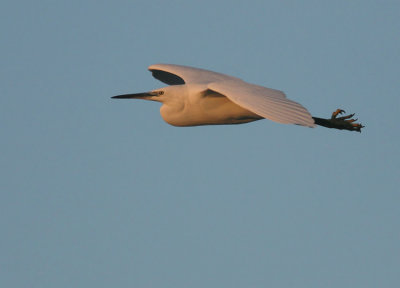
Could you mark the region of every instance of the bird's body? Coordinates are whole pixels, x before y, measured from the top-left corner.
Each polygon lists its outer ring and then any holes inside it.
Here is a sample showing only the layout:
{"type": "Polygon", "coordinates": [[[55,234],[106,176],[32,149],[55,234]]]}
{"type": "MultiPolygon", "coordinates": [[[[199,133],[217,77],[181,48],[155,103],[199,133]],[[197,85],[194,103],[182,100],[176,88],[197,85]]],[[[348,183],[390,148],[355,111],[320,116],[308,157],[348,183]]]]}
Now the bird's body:
{"type": "Polygon", "coordinates": [[[338,109],[330,119],[323,119],[314,117],[300,104],[288,99],[282,91],[272,89],[248,83],[238,78],[202,69],[185,66],[168,64],[156,64],[149,67],[154,77],[170,86],[144,93],[129,94],[114,96],[113,98],[136,98],[155,101],[163,103],[160,110],[161,115],[166,122],[175,126],[190,126],[246,123],[266,118],[283,124],[294,124],[311,127],[321,125],[325,127],[360,131],[363,126],[359,124],[355,124],[353,120],[348,120],[348,116],[335,118],[342,110],[338,109]]]}
{"type": "MultiPolygon", "coordinates": [[[[166,97],[160,110],[161,117],[169,124],[175,126],[193,126],[206,125],[229,124],[236,124],[245,123],[261,119],[262,117],[234,103],[224,96],[209,89],[203,84],[187,84],[185,85],[177,85],[174,89],[173,93],[174,97],[166,97]]],[[[167,86],[164,90],[164,95],[171,95],[167,86]]]]}

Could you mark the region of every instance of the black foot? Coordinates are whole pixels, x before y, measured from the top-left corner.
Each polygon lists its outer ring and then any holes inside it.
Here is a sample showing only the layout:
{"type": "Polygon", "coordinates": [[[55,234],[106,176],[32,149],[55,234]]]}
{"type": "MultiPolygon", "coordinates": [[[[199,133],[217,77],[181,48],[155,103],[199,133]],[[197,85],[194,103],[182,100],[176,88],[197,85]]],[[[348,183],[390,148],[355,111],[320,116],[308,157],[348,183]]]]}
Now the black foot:
{"type": "Polygon", "coordinates": [[[357,121],[357,119],[351,119],[355,114],[351,114],[340,117],[336,117],[339,115],[345,113],[345,111],[341,109],[337,109],[336,111],[332,113],[332,115],[330,119],[325,119],[314,117],[315,123],[318,125],[330,128],[334,128],[336,129],[354,131],[361,132],[361,129],[366,127],[359,123],[353,123],[357,121]]]}

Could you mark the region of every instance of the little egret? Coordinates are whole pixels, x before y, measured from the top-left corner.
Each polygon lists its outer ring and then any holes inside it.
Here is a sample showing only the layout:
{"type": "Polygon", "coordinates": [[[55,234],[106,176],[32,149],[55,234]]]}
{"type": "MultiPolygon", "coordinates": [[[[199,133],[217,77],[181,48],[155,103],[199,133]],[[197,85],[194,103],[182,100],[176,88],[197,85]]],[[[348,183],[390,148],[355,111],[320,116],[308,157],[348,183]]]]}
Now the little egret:
{"type": "Polygon", "coordinates": [[[286,98],[285,94],[280,91],[248,83],[238,78],[202,69],[185,66],[168,64],[156,64],[148,67],[154,77],[170,86],[142,93],[118,95],[111,98],[124,99],[142,99],[161,102],[160,114],[167,123],[174,126],[190,126],[246,123],[266,118],[279,123],[294,124],[311,127],[318,125],[330,128],[341,129],[360,132],[364,126],[354,122],[358,119],[351,119],[355,114],[339,117],[337,116],[345,111],[338,108],[328,119],[314,117],[300,104],[286,98]]]}

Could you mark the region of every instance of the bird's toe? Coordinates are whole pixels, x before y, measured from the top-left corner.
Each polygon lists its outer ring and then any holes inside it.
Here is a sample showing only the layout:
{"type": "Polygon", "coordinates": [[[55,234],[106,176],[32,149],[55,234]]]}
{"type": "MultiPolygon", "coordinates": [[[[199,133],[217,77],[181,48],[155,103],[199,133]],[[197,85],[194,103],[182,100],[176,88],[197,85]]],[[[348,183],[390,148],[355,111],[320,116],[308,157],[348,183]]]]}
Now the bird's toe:
{"type": "Polygon", "coordinates": [[[341,109],[338,109],[332,113],[332,117],[330,118],[334,119],[339,115],[345,113],[345,111],[341,109]]]}

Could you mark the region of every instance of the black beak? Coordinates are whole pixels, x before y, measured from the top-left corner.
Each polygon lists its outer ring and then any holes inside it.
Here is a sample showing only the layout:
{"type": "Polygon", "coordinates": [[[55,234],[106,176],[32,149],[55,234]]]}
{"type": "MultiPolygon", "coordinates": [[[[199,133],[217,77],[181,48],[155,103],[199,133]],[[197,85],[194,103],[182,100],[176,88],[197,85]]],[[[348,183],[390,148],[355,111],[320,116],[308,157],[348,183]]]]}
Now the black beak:
{"type": "Polygon", "coordinates": [[[159,94],[156,92],[144,92],[146,93],[142,93],[126,94],[120,95],[111,97],[111,98],[118,99],[134,99],[147,97],[151,96],[155,96],[159,94]]]}

